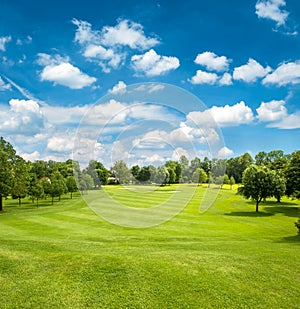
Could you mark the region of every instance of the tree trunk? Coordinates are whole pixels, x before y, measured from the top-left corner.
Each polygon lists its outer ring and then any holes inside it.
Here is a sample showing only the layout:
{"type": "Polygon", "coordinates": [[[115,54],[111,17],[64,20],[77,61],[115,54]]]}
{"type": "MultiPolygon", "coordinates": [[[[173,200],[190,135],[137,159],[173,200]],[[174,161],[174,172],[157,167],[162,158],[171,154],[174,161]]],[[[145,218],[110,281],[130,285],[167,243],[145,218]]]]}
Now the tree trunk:
{"type": "Polygon", "coordinates": [[[3,209],[2,195],[0,195],[0,211],[4,210],[3,209]]]}
{"type": "Polygon", "coordinates": [[[71,190],[70,194],[71,200],[72,198],[72,192],[71,190]]]}
{"type": "Polygon", "coordinates": [[[54,203],[54,197],[52,195],[52,206],[54,203]]]}
{"type": "Polygon", "coordinates": [[[21,204],[21,198],[19,196],[19,207],[21,204]]]}
{"type": "Polygon", "coordinates": [[[258,212],[259,200],[256,200],[256,212],[258,212]]]}

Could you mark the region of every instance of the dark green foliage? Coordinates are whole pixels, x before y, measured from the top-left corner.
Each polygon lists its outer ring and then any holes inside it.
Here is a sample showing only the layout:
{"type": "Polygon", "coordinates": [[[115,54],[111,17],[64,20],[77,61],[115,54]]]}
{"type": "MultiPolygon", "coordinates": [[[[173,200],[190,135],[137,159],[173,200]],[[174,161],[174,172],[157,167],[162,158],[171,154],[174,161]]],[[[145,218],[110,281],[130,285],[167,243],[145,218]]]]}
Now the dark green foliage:
{"type": "Polygon", "coordinates": [[[296,151],[291,155],[291,159],[290,163],[287,168],[286,173],[286,181],[287,179],[286,186],[286,195],[291,196],[296,198],[300,198],[300,151],[296,151]]]}
{"type": "Polygon", "coordinates": [[[297,222],[295,222],[295,225],[298,229],[298,233],[300,236],[300,220],[299,218],[297,222]]]}

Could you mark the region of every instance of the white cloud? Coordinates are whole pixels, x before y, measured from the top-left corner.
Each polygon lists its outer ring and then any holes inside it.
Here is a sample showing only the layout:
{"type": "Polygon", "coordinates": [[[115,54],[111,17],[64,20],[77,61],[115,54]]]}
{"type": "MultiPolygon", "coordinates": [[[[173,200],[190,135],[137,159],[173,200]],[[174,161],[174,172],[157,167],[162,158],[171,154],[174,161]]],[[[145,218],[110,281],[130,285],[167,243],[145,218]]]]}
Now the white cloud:
{"type": "Polygon", "coordinates": [[[170,71],[178,68],[180,64],[178,58],[169,56],[163,56],[159,55],[152,49],[142,55],[135,55],[131,57],[132,66],[137,73],[143,73],[147,76],[156,76],[161,75],[170,71]]]}
{"type": "Polygon", "coordinates": [[[115,27],[105,26],[102,30],[102,41],[104,45],[108,46],[112,46],[119,45],[128,46],[133,49],[140,49],[144,50],[153,47],[159,43],[158,39],[154,37],[146,37],[141,24],[128,20],[121,20],[115,27]]]}
{"type": "Polygon", "coordinates": [[[6,44],[9,43],[12,39],[12,37],[10,36],[2,36],[4,37],[0,37],[0,50],[4,52],[6,51],[6,44]]]}
{"type": "Polygon", "coordinates": [[[34,152],[30,153],[21,153],[20,155],[24,160],[33,162],[34,161],[40,159],[40,154],[39,152],[35,150],[34,152]]]}
{"type": "Polygon", "coordinates": [[[214,126],[214,121],[222,127],[233,126],[238,126],[242,124],[248,124],[252,122],[254,118],[251,108],[245,105],[245,102],[241,101],[242,102],[236,104],[232,106],[226,105],[222,107],[213,106],[213,107],[202,112],[200,111],[195,111],[191,112],[187,115],[187,119],[191,120],[195,123],[200,126],[214,126]]]}
{"type": "Polygon", "coordinates": [[[207,51],[197,55],[196,59],[193,61],[197,64],[204,66],[207,70],[216,71],[220,72],[228,70],[229,65],[230,61],[227,57],[223,56],[217,56],[215,53],[207,51]]]}
{"type": "Polygon", "coordinates": [[[114,69],[118,68],[124,57],[124,56],[125,55],[116,53],[113,49],[109,48],[107,48],[107,49],[100,45],[95,45],[91,44],[93,45],[88,45],[83,53],[84,57],[91,59],[94,61],[98,61],[98,63],[102,68],[105,73],[110,73],[112,67],[114,69]]]}
{"type": "Polygon", "coordinates": [[[188,151],[185,149],[181,147],[179,147],[175,149],[174,150],[172,154],[172,160],[174,160],[178,161],[182,155],[183,156],[184,156],[188,158],[189,159],[190,159],[190,155],[188,151]]]}
{"type": "Polygon", "coordinates": [[[111,90],[109,90],[110,93],[115,94],[122,94],[126,93],[127,86],[123,81],[119,81],[111,90]]]}
{"type": "Polygon", "coordinates": [[[76,32],[74,41],[79,43],[80,44],[84,44],[92,42],[95,43],[99,43],[100,39],[100,32],[95,30],[92,30],[92,25],[89,23],[85,21],[78,20],[74,18],[72,21],[73,24],[77,26],[76,32]]]}
{"type": "Polygon", "coordinates": [[[287,110],[285,106],[285,101],[283,100],[273,100],[269,102],[262,102],[259,108],[256,109],[258,115],[257,117],[260,121],[265,122],[271,122],[275,121],[280,120],[287,116],[287,110]]]}
{"type": "Polygon", "coordinates": [[[270,74],[265,77],[262,82],[264,85],[267,84],[276,84],[280,86],[283,86],[289,84],[299,84],[300,82],[300,62],[299,60],[295,62],[284,63],[280,65],[277,69],[270,74]]]}
{"type": "Polygon", "coordinates": [[[38,103],[32,100],[27,100],[11,99],[9,102],[9,108],[5,107],[1,108],[0,117],[0,130],[8,134],[12,134],[17,135],[17,134],[26,135],[33,135],[39,132],[43,129],[44,125],[44,118],[39,106],[38,103]]]}
{"type": "Polygon", "coordinates": [[[5,83],[1,77],[0,75],[0,91],[12,90],[11,89],[11,85],[7,83],[5,83]]]}
{"type": "Polygon", "coordinates": [[[219,84],[223,86],[223,85],[225,86],[234,84],[232,82],[232,76],[228,73],[224,73],[222,77],[219,80],[219,84]]]}
{"type": "Polygon", "coordinates": [[[48,141],[47,145],[47,149],[51,151],[56,152],[68,153],[72,151],[74,147],[74,141],[72,137],[68,136],[63,136],[65,137],[59,136],[52,136],[48,141]]]}
{"type": "Polygon", "coordinates": [[[284,25],[286,22],[289,15],[290,14],[286,11],[281,9],[281,7],[286,6],[286,4],[285,0],[261,0],[256,3],[255,8],[256,8],[256,12],[255,12],[259,18],[263,18],[272,20],[276,22],[278,27],[279,26],[284,25]]]}
{"type": "Polygon", "coordinates": [[[214,73],[211,73],[200,70],[197,70],[196,73],[196,75],[192,77],[193,78],[189,81],[193,84],[208,84],[212,85],[216,83],[218,79],[218,75],[214,73]]]}
{"type": "Polygon", "coordinates": [[[268,66],[265,68],[255,60],[251,58],[249,58],[248,63],[239,67],[234,68],[233,77],[236,80],[241,80],[247,82],[253,82],[257,81],[258,78],[262,78],[268,74],[272,69],[268,66]]]}
{"type": "Polygon", "coordinates": [[[229,149],[229,148],[225,146],[221,148],[218,152],[218,157],[227,158],[225,157],[232,156],[234,154],[233,150],[229,149]]]}
{"type": "Polygon", "coordinates": [[[266,127],[272,127],[282,129],[295,129],[300,128],[300,112],[292,113],[294,114],[289,114],[287,109],[285,106],[285,100],[274,100],[269,102],[262,102],[259,108],[256,109],[258,114],[257,118],[262,122],[269,122],[266,127]]]}
{"type": "Polygon", "coordinates": [[[82,72],[76,67],[69,63],[68,60],[57,55],[53,57],[49,55],[45,54],[39,54],[38,64],[45,66],[42,71],[40,75],[42,81],[49,81],[68,87],[72,89],[81,89],[92,84],[96,81],[96,78],[90,76],[82,72]]]}

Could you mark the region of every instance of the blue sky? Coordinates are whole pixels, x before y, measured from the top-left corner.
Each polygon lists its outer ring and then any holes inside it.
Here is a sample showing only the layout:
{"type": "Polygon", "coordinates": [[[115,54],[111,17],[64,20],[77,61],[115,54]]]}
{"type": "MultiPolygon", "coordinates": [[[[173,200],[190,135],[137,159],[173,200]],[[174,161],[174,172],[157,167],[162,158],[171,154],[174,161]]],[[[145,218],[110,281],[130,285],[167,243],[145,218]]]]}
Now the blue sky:
{"type": "Polygon", "coordinates": [[[156,164],[185,153],[191,160],[194,155],[236,156],[248,151],[253,155],[262,150],[283,149],[287,154],[299,148],[300,110],[299,106],[300,94],[300,3],[296,0],[222,1],[218,0],[204,1],[76,1],[72,3],[60,1],[0,1],[0,134],[14,145],[20,155],[30,160],[43,159],[65,160],[74,153],[78,160],[96,158],[110,165],[112,160],[123,159],[130,164],[156,164]],[[79,139],[81,143],[80,149],[74,149],[74,141],[78,148],[79,139]],[[182,88],[177,94],[173,86],[182,88]],[[198,98],[200,102],[193,102],[193,96],[198,98]],[[105,126],[105,135],[99,133],[105,126]],[[141,88],[146,96],[140,97],[141,88]],[[133,86],[142,83],[143,87],[133,86]]]}

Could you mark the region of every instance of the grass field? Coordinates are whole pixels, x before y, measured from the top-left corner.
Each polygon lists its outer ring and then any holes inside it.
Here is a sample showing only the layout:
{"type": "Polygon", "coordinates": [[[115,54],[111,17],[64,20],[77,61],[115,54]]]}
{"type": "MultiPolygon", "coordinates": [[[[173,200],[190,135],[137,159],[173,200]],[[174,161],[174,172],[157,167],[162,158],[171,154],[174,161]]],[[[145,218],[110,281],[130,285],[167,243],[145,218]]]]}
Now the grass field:
{"type": "MultiPolygon", "coordinates": [[[[300,238],[294,225],[299,214],[300,202],[284,199],[281,205],[272,200],[261,205],[258,215],[253,203],[245,200],[226,187],[220,191],[214,204],[204,213],[198,214],[199,203],[205,189],[200,186],[192,199],[184,210],[170,221],[152,228],[139,229],[123,227],[111,224],[101,219],[89,208],[78,194],[71,200],[66,196],[52,206],[50,201],[41,201],[38,209],[25,199],[21,207],[13,200],[4,201],[4,211],[0,215],[0,308],[290,308],[300,308],[300,238]]],[[[151,201],[164,200],[176,190],[176,185],[162,194],[155,191],[141,194],[136,191],[125,190],[118,186],[105,188],[116,199],[129,206],[145,207],[151,201]]],[[[95,194],[104,195],[104,191],[88,192],[91,197],[95,194]]]]}

